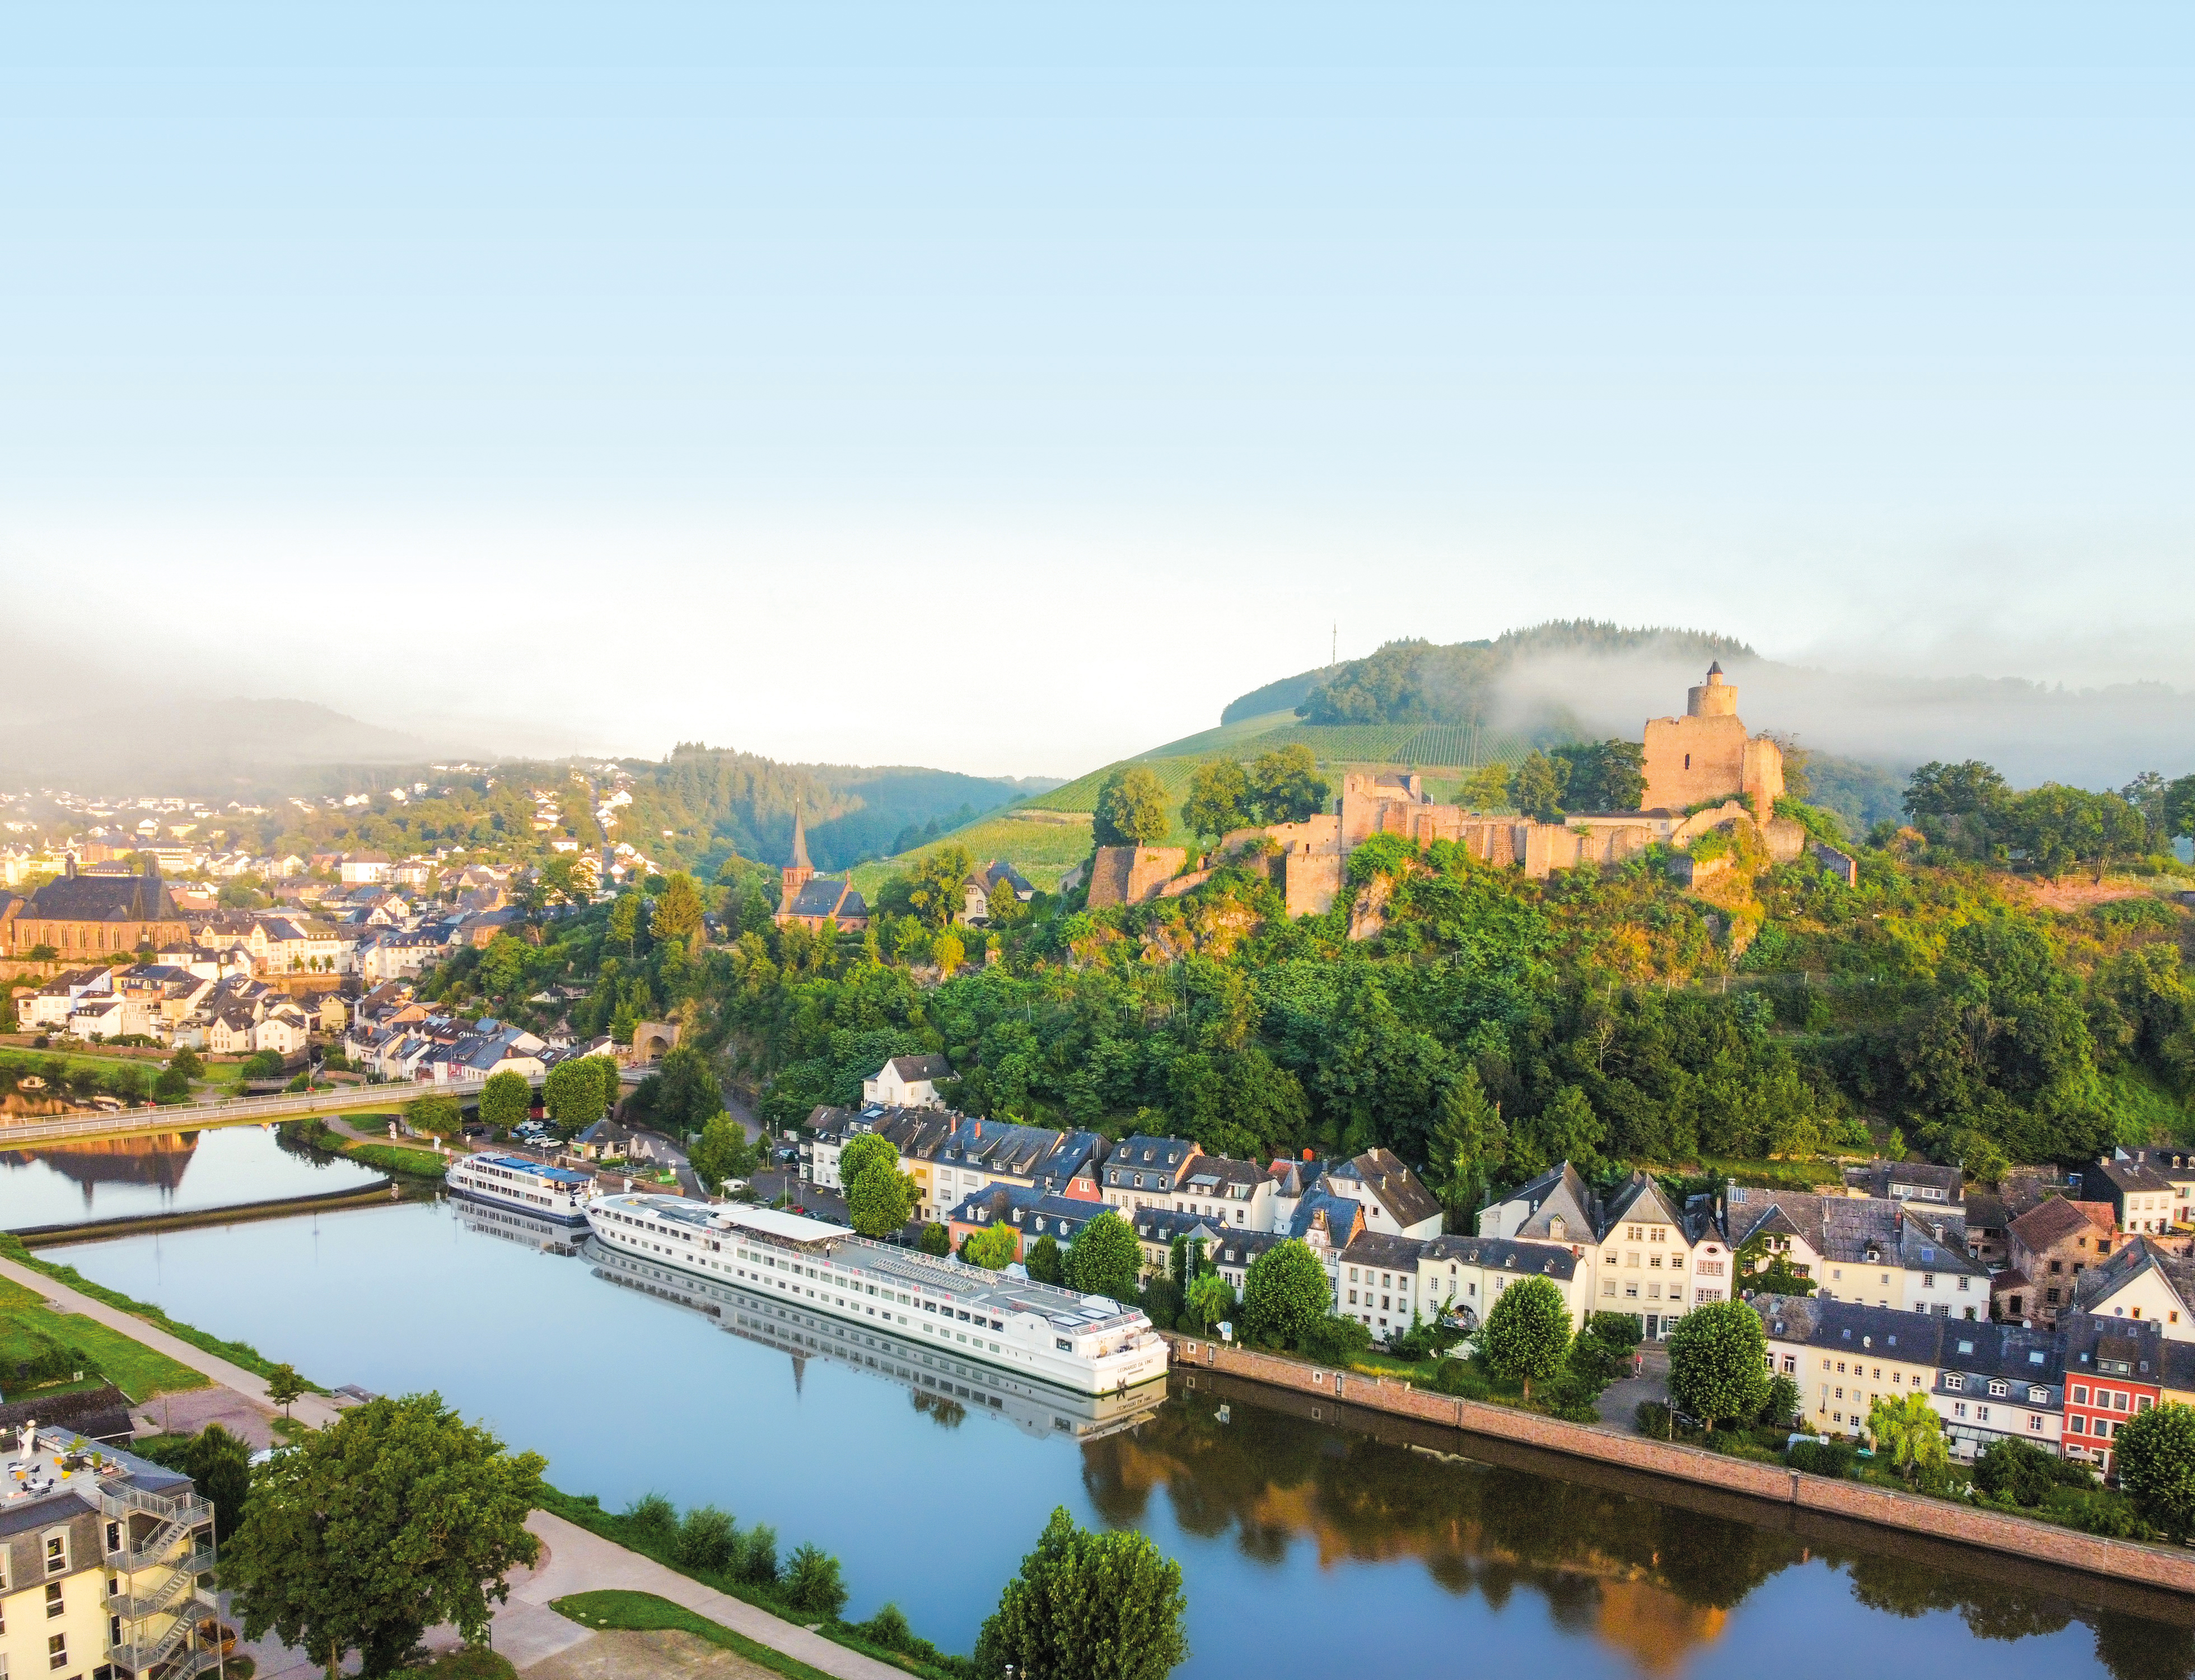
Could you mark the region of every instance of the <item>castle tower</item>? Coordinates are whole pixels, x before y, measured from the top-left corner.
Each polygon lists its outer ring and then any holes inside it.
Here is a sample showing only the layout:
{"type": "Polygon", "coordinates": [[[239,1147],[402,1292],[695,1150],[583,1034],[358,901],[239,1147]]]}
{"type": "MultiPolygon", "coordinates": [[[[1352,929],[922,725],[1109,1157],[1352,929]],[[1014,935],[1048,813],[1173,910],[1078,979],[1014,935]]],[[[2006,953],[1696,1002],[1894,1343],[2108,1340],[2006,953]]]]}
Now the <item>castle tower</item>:
{"type": "Polygon", "coordinates": [[[1719,661],[1711,666],[1702,684],[1690,687],[1685,716],[1647,719],[1644,731],[1645,790],[1640,808],[1681,811],[1714,800],[1743,799],[1753,806],[1757,820],[1765,824],[1772,817],[1774,801],[1784,791],[1781,748],[1770,736],[1750,736],[1737,714],[1737,689],[1725,680],[1719,661]]]}
{"type": "Polygon", "coordinates": [[[1711,664],[1702,684],[1692,686],[1688,691],[1688,715],[1697,717],[1735,716],[1737,713],[1736,687],[1725,683],[1720,664],[1717,661],[1711,664]]]}

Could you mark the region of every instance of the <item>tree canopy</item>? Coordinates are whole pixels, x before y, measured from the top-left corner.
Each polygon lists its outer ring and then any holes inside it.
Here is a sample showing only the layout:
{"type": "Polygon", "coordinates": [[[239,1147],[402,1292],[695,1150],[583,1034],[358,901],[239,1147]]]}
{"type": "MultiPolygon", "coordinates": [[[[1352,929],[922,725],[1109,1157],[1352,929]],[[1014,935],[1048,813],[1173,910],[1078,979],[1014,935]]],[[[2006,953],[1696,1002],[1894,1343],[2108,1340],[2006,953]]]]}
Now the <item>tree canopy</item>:
{"type": "Polygon", "coordinates": [[[2145,1515],[2170,1534],[2183,1539],[2195,1533],[2195,1407],[2170,1401],[2137,1414],[2120,1426],[2112,1441],[2120,1487],[2140,1505],[2145,1515]]]}
{"type": "Polygon", "coordinates": [[[1770,1380],[1765,1365],[1766,1333],[1760,1314],[1743,1301],[1729,1300],[1701,1304],[1685,1314],[1668,1339],[1671,1398],[1679,1408],[1702,1418],[1711,1429],[1718,1422],[1750,1421],[1767,1400],[1770,1380]]]}
{"type": "Polygon", "coordinates": [[[1292,1238],[1270,1247],[1252,1261],[1245,1274],[1242,1306],[1243,1328],[1247,1336],[1287,1347],[1296,1347],[1310,1326],[1329,1315],[1334,1296],[1323,1265],[1305,1242],[1292,1238]]]}
{"type": "Polygon", "coordinates": [[[309,1433],[256,1470],[245,1516],[222,1556],[221,1579],[233,1591],[247,1639],[274,1631],[286,1643],[306,1648],[334,1675],[347,1654],[359,1653],[367,1677],[395,1671],[429,1627],[448,1622],[470,1640],[486,1632],[490,1602],[507,1600],[506,1573],[536,1561],[540,1545],[524,1521],[539,1496],[544,1459],[536,1453],[508,1454],[491,1433],[465,1423],[434,1393],[375,1400],[347,1411],[328,1429],[309,1433]]]}
{"type": "Polygon", "coordinates": [[[1003,1591],[998,1608],[982,1625],[974,1654],[973,1671],[988,1675],[1012,1671],[1024,1680],[1161,1680],[1189,1655],[1182,1626],[1185,1608],[1179,1566],[1159,1552],[1149,1539],[1129,1528],[1094,1533],[1079,1527],[1063,1507],[1055,1509],[1035,1548],[1003,1591]]]}
{"type": "Polygon", "coordinates": [[[850,1139],[840,1152],[839,1175],[853,1227],[863,1235],[880,1239],[902,1230],[912,1215],[916,1196],[913,1178],[900,1170],[897,1149],[886,1137],[869,1132],[850,1139]]]}
{"type": "Polygon", "coordinates": [[[1100,846],[1143,846],[1162,843],[1171,828],[1163,786],[1151,771],[1143,765],[1128,765],[1111,772],[1099,788],[1093,816],[1093,840],[1100,846]]]}
{"type": "Polygon", "coordinates": [[[1487,1313],[1479,1342],[1489,1365],[1499,1374],[1520,1381],[1528,1399],[1533,1381],[1550,1379],[1560,1371],[1571,1339],[1572,1328],[1568,1308],[1558,1288],[1546,1277],[1534,1275],[1518,1279],[1501,1291],[1487,1313]]]}
{"type": "Polygon", "coordinates": [[[533,1088],[524,1076],[505,1070],[491,1076],[481,1088],[479,1098],[479,1117],[483,1124],[506,1131],[521,1123],[528,1117],[533,1098],[533,1088]]]}
{"type": "Polygon", "coordinates": [[[1085,1293],[1100,1295],[1125,1303],[1134,1301],[1141,1265],[1141,1251],[1132,1227],[1119,1214],[1109,1209],[1090,1219],[1074,1236],[1064,1256],[1063,1269],[1068,1285],[1085,1293]]]}

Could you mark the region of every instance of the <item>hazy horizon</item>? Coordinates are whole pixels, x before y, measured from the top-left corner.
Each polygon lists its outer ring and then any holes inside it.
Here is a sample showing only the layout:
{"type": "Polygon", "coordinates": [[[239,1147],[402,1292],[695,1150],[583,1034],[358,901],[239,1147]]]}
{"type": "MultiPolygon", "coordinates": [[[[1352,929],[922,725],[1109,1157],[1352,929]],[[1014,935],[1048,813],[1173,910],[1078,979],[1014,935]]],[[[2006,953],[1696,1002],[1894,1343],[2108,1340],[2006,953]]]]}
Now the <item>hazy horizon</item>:
{"type": "Polygon", "coordinates": [[[2191,399],[2190,18],[2172,8],[1546,9],[1523,18],[1423,9],[1121,9],[1097,18],[1000,9],[386,9],[355,17],[217,5],[19,18],[0,78],[0,131],[17,162],[0,251],[0,546],[14,713],[89,682],[124,704],[170,692],[308,699],[373,724],[498,753],[660,754],[695,739],[787,759],[1064,776],[1207,726],[1236,695],[1399,636],[1455,642],[1558,616],[1713,629],[1800,667],[2195,689],[2191,399]]]}

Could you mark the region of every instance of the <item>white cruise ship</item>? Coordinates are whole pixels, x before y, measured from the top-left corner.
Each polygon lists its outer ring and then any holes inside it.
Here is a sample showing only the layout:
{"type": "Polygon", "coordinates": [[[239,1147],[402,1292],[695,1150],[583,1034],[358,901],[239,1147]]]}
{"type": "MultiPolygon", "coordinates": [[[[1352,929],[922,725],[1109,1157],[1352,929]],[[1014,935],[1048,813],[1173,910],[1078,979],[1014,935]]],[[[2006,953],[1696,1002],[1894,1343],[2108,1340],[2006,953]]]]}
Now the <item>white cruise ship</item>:
{"type": "Polygon", "coordinates": [[[588,1195],[595,1182],[589,1174],[544,1165],[521,1157],[483,1153],[452,1157],[446,1174],[450,1190],[478,1200],[525,1209],[539,1216],[574,1225],[585,1220],[588,1195]]]}
{"type": "Polygon", "coordinates": [[[588,1238],[582,1239],[596,1277],[703,1315],[729,1333],[791,1355],[798,1381],[802,1361],[815,1358],[840,1363],[907,1386],[919,1408],[949,1423],[971,1413],[1006,1422],[1033,1436],[1092,1440],[1136,1426],[1151,1416],[1167,1396],[1165,1385],[1149,1383],[1126,1392],[1080,1394],[923,1345],[912,1331],[886,1331],[864,1319],[861,1325],[750,1292],[736,1283],[728,1285],[616,1250],[588,1238]]]}
{"type": "Polygon", "coordinates": [[[1080,1394],[1120,1393],[1165,1379],[1167,1348],[1141,1311],[1101,1296],[1085,1296],[861,1238],[850,1229],[804,1216],[739,1204],[711,1205],[675,1197],[630,1192],[596,1198],[585,1215],[596,1238],[613,1250],[833,1319],[885,1329],[940,1358],[980,1363],[1080,1394]]]}

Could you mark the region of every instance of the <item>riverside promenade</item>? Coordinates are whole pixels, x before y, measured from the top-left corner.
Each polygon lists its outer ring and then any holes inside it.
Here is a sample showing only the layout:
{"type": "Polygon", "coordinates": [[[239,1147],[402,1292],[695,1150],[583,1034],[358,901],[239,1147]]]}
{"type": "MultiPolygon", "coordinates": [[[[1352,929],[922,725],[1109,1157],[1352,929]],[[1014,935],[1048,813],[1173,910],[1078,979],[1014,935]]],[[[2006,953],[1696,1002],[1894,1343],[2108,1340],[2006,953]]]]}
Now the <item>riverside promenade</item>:
{"type": "MultiPolygon", "coordinates": [[[[41,1294],[60,1311],[81,1314],[208,1377],[216,1384],[242,1397],[270,1416],[279,1410],[268,1398],[265,1379],[228,1360],[209,1353],[144,1319],[77,1290],[32,1268],[0,1258],[0,1275],[41,1294]]],[[[339,1408],[322,1395],[302,1394],[291,1409],[295,1419],[314,1428],[327,1427],[339,1417],[339,1408]]]]}
{"type": "MultiPolygon", "coordinates": [[[[840,1680],[906,1680],[905,1671],[861,1654],[738,1599],[718,1592],[546,1511],[535,1510],[527,1526],[543,1540],[543,1557],[532,1570],[512,1575],[509,1601],[493,1610],[492,1646],[523,1674],[545,1664],[557,1674],[590,1671],[589,1648],[604,1641],[607,1657],[632,1635],[602,1634],[567,1619],[549,1607],[557,1598],[594,1591],[617,1590],[654,1594],[840,1680]]],[[[319,1680],[326,1667],[304,1652],[266,1640],[244,1647],[255,1659],[258,1680],[319,1680]]],[[[453,1649],[461,1642],[453,1628],[430,1631],[424,1642],[431,1650],[453,1649]]],[[[735,1657],[725,1661],[735,1673],[756,1671],[735,1657]]]]}
{"type": "Polygon", "coordinates": [[[1898,1530],[2183,1595],[2195,1595],[2195,1553],[2181,1549],[2113,1539],[1994,1510],[1841,1480],[1656,1440],[1604,1424],[1573,1423],[1527,1410],[1437,1394],[1391,1377],[1316,1365],[1306,1361],[1167,1331],[1172,1372],[1195,1387],[1199,1371],[1234,1377],[1339,1406],[1356,1407],[1710,1487],[1779,1504],[1898,1530]]]}

